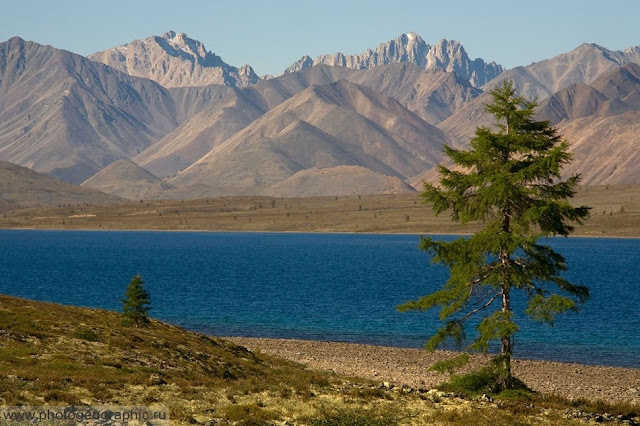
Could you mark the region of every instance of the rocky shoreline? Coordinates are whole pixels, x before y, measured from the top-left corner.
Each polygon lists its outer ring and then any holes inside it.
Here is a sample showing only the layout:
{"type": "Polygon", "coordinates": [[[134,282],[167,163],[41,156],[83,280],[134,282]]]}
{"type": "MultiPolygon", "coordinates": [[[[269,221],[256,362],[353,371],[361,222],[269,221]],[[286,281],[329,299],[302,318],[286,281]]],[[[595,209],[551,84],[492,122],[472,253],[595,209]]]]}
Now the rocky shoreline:
{"type": "MultiPolygon", "coordinates": [[[[406,385],[421,388],[431,388],[447,379],[446,375],[428,371],[429,366],[454,354],[442,350],[431,354],[423,349],[385,347],[351,343],[260,338],[246,338],[234,337],[227,340],[251,349],[279,356],[302,364],[312,369],[332,371],[343,375],[360,377],[382,382],[388,382],[398,386],[406,385]]],[[[534,390],[546,394],[555,394],[572,399],[602,400],[608,402],[619,402],[640,404],[640,369],[584,365],[580,364],[517,359],[513,361],[514,374],[534,390]]],[[[469,368],[477,366],[486,361],[486,357],[474,355],[469,368]]]]}

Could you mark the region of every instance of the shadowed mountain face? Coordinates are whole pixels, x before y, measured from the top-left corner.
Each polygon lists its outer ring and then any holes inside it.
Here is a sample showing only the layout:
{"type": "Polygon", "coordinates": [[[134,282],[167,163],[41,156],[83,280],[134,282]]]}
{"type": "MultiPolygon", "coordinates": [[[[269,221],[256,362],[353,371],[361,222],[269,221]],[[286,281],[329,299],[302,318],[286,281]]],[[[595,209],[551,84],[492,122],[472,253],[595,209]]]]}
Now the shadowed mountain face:
{"type": "Polygon", "coordinates": [[[175,106],[167,91],[153,82],[128,76],[78,55],[15,38],[0,44],[0,159],[20,164],[69,182],[79,183],[118,158],[131,157],[144,149],[177,126],[175,106]]]}
{"type": "Polygon", "coordinates": [[[103,204],[114,203],[123,201],[122,199],[96,190],[82,187],[57,180],[45,175],[37,173],[27,168],[19,166],[9,162],[0,161],[0,211],[6,211],[19,208],[36,207],[65,204],[103,204]]]}
{"type": "Polygon", "coordinates": [[[381,65],[395,63],[411,63],[423,69],[432,70],[437,69],[455,73],[461,78],[475,87],[479,87],[499,75],[504,71],[503,67],[494,63],[486,63],[481,59],[471,60],[462,45],[456,41],[441,40],[433,46],[428,45],[419,35],[412,33],[402,35],[392,40],[381,44],[375,49],[368,49],[364,54],[346,55],[339,53],[318,56],[314,61],[307,55],[286,69],[285,73],[297,72],[319,64],[334,66],[340,66],[355,69],[369,69],[381,65]]]}
{"type": "Polygon", "coordinates": [[[280,183],[302,170],[313,168],[332,168],[343,165],[361,166],[380,174],[404,178],[418,174],[435,165],[441,158],[442,146],[447,140],[444,134],[409,111],[393,99],[345,80],[336,83],[308,88],[272,109],[171,180],[174,185],[206,184],[220,189],[220,194],[238,193],[253,194],[265,193],[272,186],[280,183]]]}
{"type": "MultiPolygon", "coordinates": [[[[594,114],[616,114],[616,111],[626,111],[639,108],[636,100],[615,95],[616,91],[630,91],[629,86],[634,84],[637,64],[630,62],[640,59],[637,48],[631,48],[621,52],[613,52],[596,45],[585,44],[571,52],[525,67],[519,67],[507,71],[495,80],[483,87],[488,90],[505,79],[512,79],[517,90],[526,98],[531,99],[537,96],[541,101],[539,117],[556,122],[566,119],[573,119],[594,114]],[[621,73],[617,78],[611,79],[617,72],[621,73]],[[619,63],[628,63],[621,67],[619,63]]],[[[485,112],[485,104],[492,100],[487,90],[483,94],[472,99],[437,125],[444,131],[459,145],[465,145],[473,135],[476,127],[493,125],[493,118],[485,112]]]]}
{"type": "Polygon", "coordinates": [[[205,45],[196,40],[191,39],[184,33],[176,34],[172,30],[160,36],[153,36],[143,40],[137,40],[130,43],[90,55],[90,59],[110,66],[132,76],[148,78],[157,82],[166,87],[180,87],[203,86],[217,84],[238,87],[254,84],[260,79],[248,64],[238,68],[228,65],[218,56],[206,50],[205,45]]]}

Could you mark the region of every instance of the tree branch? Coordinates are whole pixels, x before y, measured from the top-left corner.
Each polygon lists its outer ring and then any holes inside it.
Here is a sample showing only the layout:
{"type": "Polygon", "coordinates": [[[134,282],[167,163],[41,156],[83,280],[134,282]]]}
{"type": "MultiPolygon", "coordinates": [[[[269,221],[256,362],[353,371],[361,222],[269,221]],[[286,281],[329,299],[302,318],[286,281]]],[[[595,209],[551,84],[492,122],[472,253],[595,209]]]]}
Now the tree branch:
{"type": "Polygon", "coordinates": [[[470,317],[476,313],[480,311],[489,307],[495,300],[500,294],[500,292],[496,292],[493,296],[487,303],[473,310],[468,313],[463,317],[461,319],[457,320],[457,322],[462,323],[468,319],[470,317]]]}

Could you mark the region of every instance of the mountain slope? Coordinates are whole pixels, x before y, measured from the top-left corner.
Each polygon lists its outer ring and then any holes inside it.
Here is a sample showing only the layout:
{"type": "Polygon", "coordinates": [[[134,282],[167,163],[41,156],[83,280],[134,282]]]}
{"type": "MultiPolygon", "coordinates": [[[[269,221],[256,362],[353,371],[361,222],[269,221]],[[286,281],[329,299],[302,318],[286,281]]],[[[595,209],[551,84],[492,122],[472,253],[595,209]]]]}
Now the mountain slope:
{"type": "Polygon", "coordinates": [[[313,168],[330,168],[342,165],[356,165],[368,168],[377,173],[404,178],[418,174],[432,166],[441,158],[441,145],[447,141],[442,133],[413,114],[393,99],[341,79],[338,83],[310,87],[271,110],[171,180],[176,185],[206,184],[219,189],[220,193],[261,193],[271,186],[282,182],[301,170],[313,168]]]}
{"type": "Polygon", "coordinates": [[[412,63],[397,63],[375,67],[366,71],[355,72],[346,79],[361,85],[369,87],[387,96],[392,97],[429,123],[435,125],[453,114],[482,93],[480,89],[475,88],[456,73],[437,69],[422,70],[412,63]]]}
{"type": "Polygon", "coordinates": [[[572,163],[563,170],[567,174],[580,173],[582,178],[581,183],[587,185],[627,184],[640,182],[640,142],[640,111],[636,110],[612,116],[593,116],[585,117],[559,124],[559,131],[570,143],[570,150],[574,155],[572,163]]]}
{"type": "Polygon", "coordinates": [[[84,182],[81,186],[90,188],[131,200],[137,200],[155,198],[161,196],[164,191],[174,189],[173,185],[168,184],[128,159],[123,159],[115,162],[106,167],[84,182]]]}
{"type": "Polygon", "coordinates": [[[9,162],[0,161],[0,212],[19,208],[36,207],[65,204],[103,204],[114,203],[123,201],[122,199],[99,191],[63,182],[9,162]]]}
{"type": "Polygon", "coordinates": [[[628,111],[640,110],[640,65],[630,63],[622,67],[617,68],[598,77],[589,84],[581,84],[573,85],[558,92],[541,103],[539,116],[550,120],[554,123],[595,115],[601,116],[621,114],[628,111]]]}
{"type": "Polygon", "coordinates": [[[231,88],[218,92],[216,100],[198,114],[192,117],[164,138],[132,159],[159,177],[172,176],[191,165],[213,148],[224,142],[266,112],[311,86],[331,84],[343,79],[359,84],[396,99],[430,124],[436,123],[447,117],[479,94],[480,90],[453,74],[439,70],[425,71],[410,63],[384,65],[368,70],[359,70],[321,65],[299,72],[286,74],[280,77],[260,82],[253,86],[241,89],[231,88]]]}
{"type": "Polygon", "coordinates": [[[637,166],[640,162],[640,98],[640,65],[630,63],[602,75],[595,79],[589,84],[579,84],[571,86],[553,95],[541,104],[538,115],[557,124],[561,134],[570,141],[570,150],[574,153],[574,162],[566,168],[568,173],[581,173],[583,184],[623,184],[640,182],[640,170],[637,166]]]}
{"type": "Polygon", "coordinates": [[[628,63],[640,63],[640,49],[636,47],[627,49],[623,51],[612,51],[596,44],[584,43],[572,51],[558,55],[552,58],[531,64],[525,67],[521,66],[509,70],[492,81],[489,81],[483,89],[495,87],[501,81],[505,79],[512,80],[522,95],[529,99],[537,98],[541,100],[571,85],[581,83],[588,83],[592,81],[598,76],[628,63]]]}
{"type": "MultiPolygon", "coordinates": [[[[569,142],[569,149],[573,154],[573,160],[564,170],[565,175],[581,173],[583,184],[591,185],[640,183],[640,170],[637,166],[640,162],[639,140],[640,134],[640,65],[629,63],[599,75],[589,83],[578,83],[561,90],[541,102],[537,110],[537,119],[550,120],[557,128],[560,135],[569,142]]],[[[491,95],[486,93],[475,99],[439,125],[459,146],[467,146],[474,133],[475,127],[481,125],[492,126],[494,118],[484,111],[484,104],[491,101],[491,95]]],[[[434,175],[429,173],[423,176],[427,180],[434,179],[434,175]]]]}
{"type": "Polygon", "coordinates": [[[186,34],[170,31],[160,36],[153,36],[143,40],[136,40],[127,44],[89,55],[90,59],[107,65],[133,76],[148,78],[157,82],[166,87],[176,87],[205,86],[213,84],[221,84],[234,87],[255,84],[259,79],[249,64],[238,68],[228,65],[218,56],[207,50],[201,42],[189,38],[186,34]]]}
{"type": "Polygon", "coordinates": [[[459,77],[467,81],[473,86],[478,87],[493,79],[504,71],[503,67],[494,62],[486,63],[481,59],[471,60],[462,45],[456,41],[441,40],[433,46],[428,45],[418,34],[408,33],[380,45],[374,49],[367,49],[363,54],[346,55],[339,53],[328,55],[322,55],[313,60],[308,56],[304,56],[285,70],[285,73],[297,72],[319,64],[324,64],[334,66],[341,66],[356,69],[369,69],[380,65],[394,63],[412,63],[421,68],[430,70],[439,69],[457,73],[459,77]]]}
{"type": "Polygon", "coordinates": [[[118,158],[128,158],[138,153],[176,127],[178,123],[175,117],[179,115],[168,92],[156,83],[145,79],[134,78],[75,54],[16,38],[0,44],[0,159],[20,164],[72,183],[79,183],[118,158]]]}
{"type": "Polygon", "coordinates": [[[187,121],[156,143],[133,158],[138,164],[161,177],[171,176],[188,167],[217,146],[244,128],[265,112],[262,108],[255,105],[243,92],[236,90],[230,90],[222,99],[213,103],[198,114],[187,121]]]}

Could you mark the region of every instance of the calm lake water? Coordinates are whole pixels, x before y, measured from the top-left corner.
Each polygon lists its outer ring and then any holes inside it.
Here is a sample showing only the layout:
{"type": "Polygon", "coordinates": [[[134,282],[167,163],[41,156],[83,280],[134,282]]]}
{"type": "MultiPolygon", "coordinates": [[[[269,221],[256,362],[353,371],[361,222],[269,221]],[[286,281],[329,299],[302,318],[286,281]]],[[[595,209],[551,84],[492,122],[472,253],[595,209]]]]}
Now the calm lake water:
{"type": "MultiPolygon", "coordinates": [[[[447,269],[431,265],[428,256],[417,248],[419,237],[407,235],[129,232],[0,230],[0,293],[67,304],[120,310],[119,299],[135,273],[141,273],[153,298],[151,316],[195,330],[215,335],[257,336],[345,341],[420,348],[437,327],[437,313],[397,313],[397,304],[437,290],[447,278],[447,269]]],[[[567,278],[590,287],[592,296],[580,312],[558,317],[554,329],[530,322],[521,316],[516,317],[522,329],[516,336],[515,352],[518,357],[640,368],[640,239],[551,239],[551,244],[568,259],[567,278]]],[[[516,299],[516,310],[523,301],[516,299]]]]}

